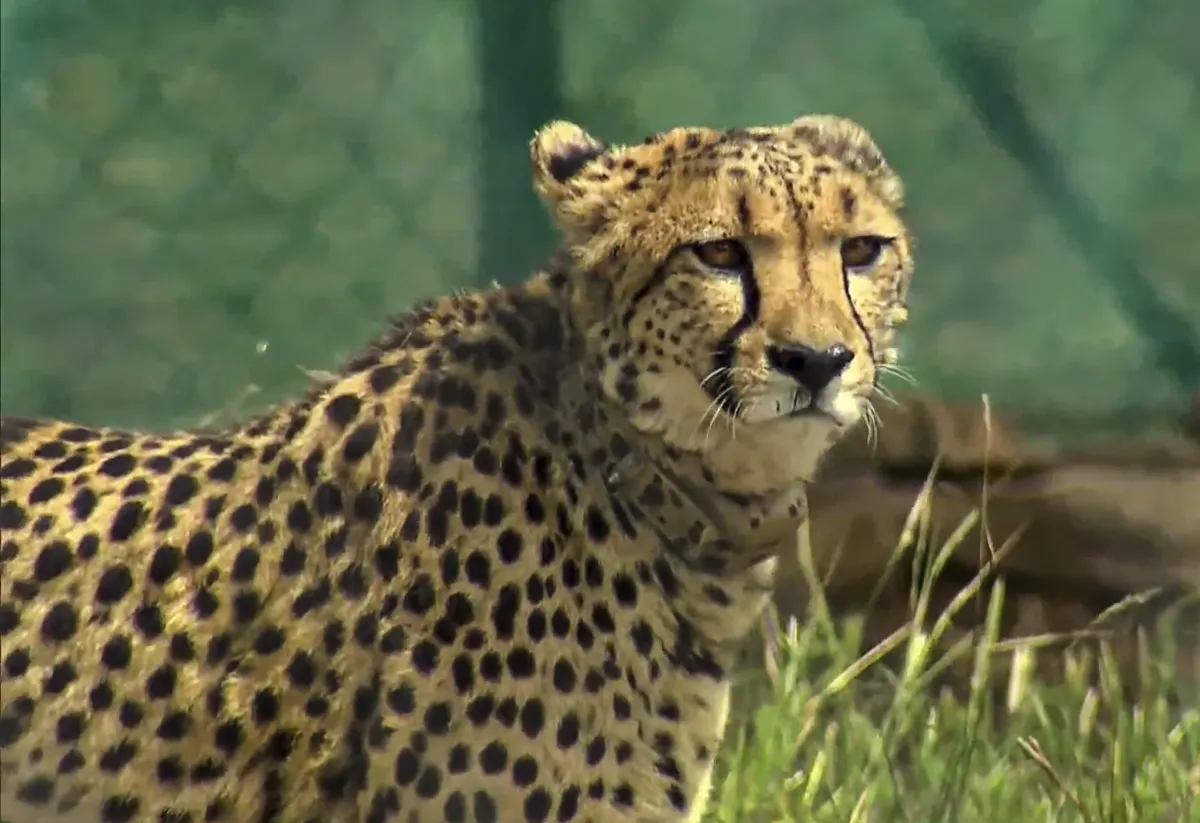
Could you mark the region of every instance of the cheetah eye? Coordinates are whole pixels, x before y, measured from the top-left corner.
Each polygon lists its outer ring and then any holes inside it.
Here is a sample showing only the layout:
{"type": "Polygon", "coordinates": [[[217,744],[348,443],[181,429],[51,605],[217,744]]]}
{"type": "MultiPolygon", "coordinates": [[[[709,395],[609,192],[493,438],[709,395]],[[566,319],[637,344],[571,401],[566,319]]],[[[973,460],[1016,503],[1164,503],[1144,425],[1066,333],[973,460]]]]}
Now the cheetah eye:
{"type": "Polygon", "coordinates": [[[893,241],[889,238],[871,235],[865,235],[846,239],[841,246],[841,256],[844,269],[852,273],[861,274],[872,268],[877,264],[884,249],[893,241]]]}
{"type": "Polygon", "coordinates": [[[695,244],[692,248],[696,256],[704,265],[714,269],[731,272],[743,271],[749,268],[750,258],[748,251],[742,243],[735,240],[726,239],[715,241],[695,244]]]}

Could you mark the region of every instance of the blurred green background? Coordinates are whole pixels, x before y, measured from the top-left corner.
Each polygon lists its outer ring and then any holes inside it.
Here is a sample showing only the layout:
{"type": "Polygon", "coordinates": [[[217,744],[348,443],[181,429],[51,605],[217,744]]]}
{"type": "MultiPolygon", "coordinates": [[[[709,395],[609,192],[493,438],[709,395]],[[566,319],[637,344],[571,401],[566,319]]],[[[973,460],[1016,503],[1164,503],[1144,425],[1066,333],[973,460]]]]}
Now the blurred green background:
{"type": "Polygon", "coordinates": [[[1200,383],[1200,6],[1178,0],[1013,0],[990,4],[960,0],[561,0],[254,0],[0,0],[3,28],[0,206],[0,396],[5,414],[69,416],[96,423],[157,428],[187,425],[258,387],[248,406],[262,406],[304,386],[301,369],[328,369],[376,332],[386,316],[425,296],[523,276],[551,250],[553,234],[528,185],[527,141],[539,123],[564,115],[611,141],[631,141],[676,124],[728,126],[784,121],[804,112],[833,111],[863,121],[907,181],[920,245],[912,327],[903,341],[907,361],[923,388],[956,399],[984,393],[1036,429],[1065,439],[1168,428],[1200,383]]]}

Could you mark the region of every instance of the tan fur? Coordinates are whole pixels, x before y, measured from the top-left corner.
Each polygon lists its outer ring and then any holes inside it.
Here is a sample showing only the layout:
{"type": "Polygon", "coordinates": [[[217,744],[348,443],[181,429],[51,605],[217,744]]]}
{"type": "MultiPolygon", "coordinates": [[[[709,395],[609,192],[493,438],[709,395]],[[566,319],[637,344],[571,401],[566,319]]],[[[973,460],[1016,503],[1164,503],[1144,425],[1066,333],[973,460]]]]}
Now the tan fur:
{"type": "Polygon", "coordinates": [[[806,517],[804,489],[822,453],[859,418],[904,311],[912,265],[899,181],[860,126],[823,115],[776,127],[727,132],[680,128],[631,147],[606,147],[573,124],[551,123],[531,144],[533,183],[566,236],[549,267],[519,287],[440,298],[401,317],[338,373],[303,397],[225,432],[152,435],[8,418],[3,422],[0,755],[6,810],[43,820],[74,810],[86,821],[250,821],[362,823],[474,820],[675,823],[700,816],[726,719],[730,670],[770,591],[775,557],[806,517]],[[821,414],[802,416],[797,383],[767,363],[774,346],[848,347],[856,356],[826,390],[803,395],[821,414]],[[754,271],[732,276],[704,267],[691,244],[735,237],[750,251],[754,271]],[[842,242],[864,234],[890,238],[879,258],[865,270],[842,270],[842,242]],[[718,357],[727,358],[725,407],[704,386],[718,357]]]}

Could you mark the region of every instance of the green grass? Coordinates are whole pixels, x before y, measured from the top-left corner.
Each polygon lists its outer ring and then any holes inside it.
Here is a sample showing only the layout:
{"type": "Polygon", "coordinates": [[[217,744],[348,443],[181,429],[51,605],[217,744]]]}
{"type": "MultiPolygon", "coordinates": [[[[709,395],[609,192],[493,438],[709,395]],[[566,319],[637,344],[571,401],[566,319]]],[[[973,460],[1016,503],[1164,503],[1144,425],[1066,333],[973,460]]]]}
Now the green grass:
{"type": "MultiPolygon", "coordinates": [[[[1034,647],[998,637],[1003,585],[999,582],[989,595],[983,631],[953,642],[948,615],[928,615],[928,598],[914,591],[915,615],[925,616],[862,655],[862,621],[833,619],[820,601],[806,620],[777,631],[762,669],[748,674],[738,688],[735,713],[704,823],[1183,823],[1200,822],[1200,705],[1172,672],[1170,633],[1164,630],[1138,659],[1138,699],[1125,698],[1117,661],[1103,643],[1064,649],[1066,671],[1060,682],[1039,681],[1033,673],[1034,647]],[[944,684],[949,671],[966,672],[955,695],[944,684]]],[[[960,607],[985,589],[974,584],[949,609],[960,607]]],[[[935,557],[930,574],[948,557],[950,544],[935,557]]]]}

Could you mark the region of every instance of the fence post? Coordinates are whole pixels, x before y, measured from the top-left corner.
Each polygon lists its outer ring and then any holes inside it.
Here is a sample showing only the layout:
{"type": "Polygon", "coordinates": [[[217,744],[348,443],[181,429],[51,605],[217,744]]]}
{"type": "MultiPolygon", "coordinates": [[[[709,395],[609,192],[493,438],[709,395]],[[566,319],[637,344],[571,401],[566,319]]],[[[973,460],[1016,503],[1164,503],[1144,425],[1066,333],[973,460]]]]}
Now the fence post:
{"type": "Polygon", "coordinates": [[[561,84],[559,0],[525,0],[518,2],[475,0],[478,62],[482,98],[478,118],[479,176],[476,277],[481,286],[496,280],[507,283],[522,280],[550,249],[553,241],[547,218],[542,214],[530,187],[527,145],[535,129],[545,121],[564,114],[561,84]]]}

